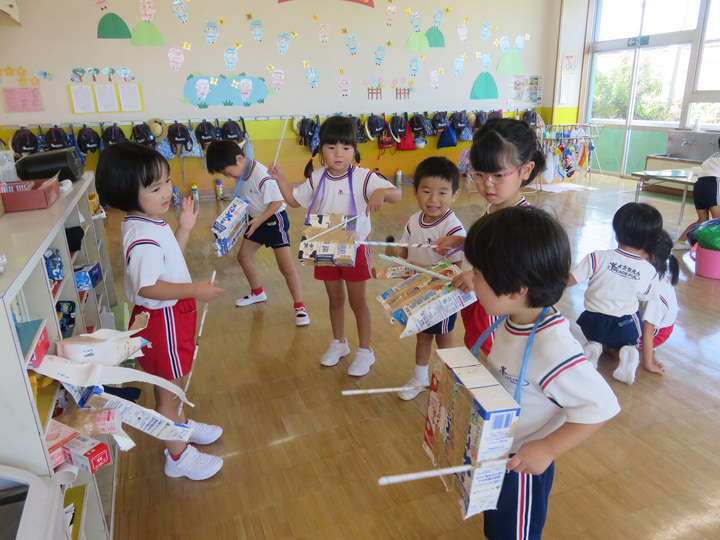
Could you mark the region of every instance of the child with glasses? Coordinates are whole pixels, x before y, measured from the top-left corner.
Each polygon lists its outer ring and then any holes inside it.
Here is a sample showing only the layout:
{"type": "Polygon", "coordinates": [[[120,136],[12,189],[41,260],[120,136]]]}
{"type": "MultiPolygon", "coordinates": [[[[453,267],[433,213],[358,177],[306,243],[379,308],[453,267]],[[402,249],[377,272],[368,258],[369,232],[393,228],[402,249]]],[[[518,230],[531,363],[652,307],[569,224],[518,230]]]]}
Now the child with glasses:
{"type": "MultiPolygon", "coordinates": [[[[545,167],[545,158],[534,130],[525,121],[506,118],[489,120],[475,133],[470,151],[471,177],[477,190],[489,204],[482,215],[487,215],[508,207],[530,205],[520,190],[532,182],[545,167]]],[[[488,315],[479,301],[462,309],[461,314],[465,328],[464,344],[471,350],[483,332],[490,326],[494,318],[488,315]]],[[[472,272],[468,271],[456,276],[451,284],[466,293],[473,290],[472,272]]],[[[449,236],[438,242],[438,252],[446,252],[444,248],[461,246],[463,242],[463,238],[449,236]]],[[[485,355],[489,354],[493,339],[492,334],[480,346],[485,355]]]]}

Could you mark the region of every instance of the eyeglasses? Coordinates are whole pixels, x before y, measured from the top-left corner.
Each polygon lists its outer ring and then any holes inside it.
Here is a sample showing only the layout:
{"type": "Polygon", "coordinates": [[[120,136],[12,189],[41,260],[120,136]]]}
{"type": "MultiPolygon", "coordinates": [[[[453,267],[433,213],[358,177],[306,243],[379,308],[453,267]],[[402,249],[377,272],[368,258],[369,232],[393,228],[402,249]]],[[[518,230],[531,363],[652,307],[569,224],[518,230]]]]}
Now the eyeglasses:
{"type": "Polygon", "coordinates": [[[479,183],[488,182],[493,185],[497,185],[503,183],[506,179],[514,174],[531,162],[528,161],[524,163],[516,168],[509,171],[503,172],[488,173],[471,170],[470,175],[474,183],[479,183]]]}

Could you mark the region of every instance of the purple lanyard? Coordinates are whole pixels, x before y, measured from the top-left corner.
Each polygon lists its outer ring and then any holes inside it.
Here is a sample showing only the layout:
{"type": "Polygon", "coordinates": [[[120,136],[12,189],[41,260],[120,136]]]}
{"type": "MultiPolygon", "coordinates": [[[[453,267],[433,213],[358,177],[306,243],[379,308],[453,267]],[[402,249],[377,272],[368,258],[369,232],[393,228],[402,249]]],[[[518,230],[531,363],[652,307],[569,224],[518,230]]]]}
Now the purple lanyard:
{"type": "MultiPolygon", "coordinates": [[[[314,195],[310,205],[306,216],[305,225],[309,225],[310,221],[310,215],[318,197],[318,192],[322,189],[322,194],[318,208],[321,208],[326,196],[326,187],[325,182],[328,170],[326,166],[317,187],[314,191],[314,195]]],[[[356,202],[355,204],[352,180],[352,164],[347,170],[351,199],[349,214],[351,216],[357,215],[356,202]]],[[[355,223],[356,219],[352,222],[355,223]]]]}

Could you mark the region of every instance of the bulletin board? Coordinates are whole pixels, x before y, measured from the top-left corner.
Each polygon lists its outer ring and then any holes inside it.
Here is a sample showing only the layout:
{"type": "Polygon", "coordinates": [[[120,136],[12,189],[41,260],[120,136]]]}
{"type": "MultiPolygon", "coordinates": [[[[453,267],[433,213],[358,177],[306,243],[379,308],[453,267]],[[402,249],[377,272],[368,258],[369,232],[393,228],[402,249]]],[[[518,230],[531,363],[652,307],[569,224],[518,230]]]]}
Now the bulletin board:
{"type": "Polygon", "coordinates": [[[542,95],[551,97],[555,68],[560,4],[554,0],[492,2],[475,0],[271,0],[256,2],[232,0],[107,0],[60,2],[56,0],[19,0],[21,26],[0,27],[0,95],[19,95],[15,89],[34,89],[34,99],[15,101],[0,108],[0,125],[127,122],[159,117],[167,120],[230,117],[269,118],[292,115],[368,114],[447,110],[492,110],[509,107],[513,76],[539,77],[546,85],[542,95]]]}

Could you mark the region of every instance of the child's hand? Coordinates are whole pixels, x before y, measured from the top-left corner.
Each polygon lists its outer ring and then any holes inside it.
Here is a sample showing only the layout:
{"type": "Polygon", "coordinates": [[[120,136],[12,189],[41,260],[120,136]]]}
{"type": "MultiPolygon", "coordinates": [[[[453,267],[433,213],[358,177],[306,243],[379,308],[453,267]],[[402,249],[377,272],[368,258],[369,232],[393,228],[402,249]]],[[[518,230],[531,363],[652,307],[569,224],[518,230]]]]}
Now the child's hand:
{"type": "Polygon", "coordinates": [[[433,243],[436,247],[432,249],[437,253],[444,256],[451,251],[455,249],[464,245],[465,241],[465,237],[453,235],[438,239],[433,243]]]}
{"type": "Polygon", "coordinates": [[[244,236],[247,238],[251,237],[252,235],[263,222],[263,221],[258,218],[254,218],[248,222],[248,226],[246,232],[244,236]]]}
{"type": "Polygon", "coordinates": [[[203,303],[207,303],[212,301],[221,294],[225,292],[225,289],[218,288],[213,285],[217,282],[210,283],[207,281],[195,283],[195,298],[203,303]]]}
{"type": "Polygon", "coordinates": [[[473,277],[472,271],[467,271],[456,275],[452,280],[451,285],[466,294],[474,290],[474,286],[473,277]]]}
{"type": "Polygon", "coordinates": [[[181,228],[189,230],[195,226],[196,220],[199,213],[199,204],[196,209],[194,202],[191,197],[186,197],[182,199],[181,211],[178,222],[181,228]]]}
{"type": "Polygon", "coordinates": [[[270,176],[277,181],[286,180],[285,175],[278,163],[272,163],[267,169],[270,176]]]}
{"type": "Polygon", "coordinates": [[[374,212],[379,211],[382,207],[384,203],[384,196],[385,198],[384,190],[380,189],[376,189],[373,193],[369,198],[366,210],[366,215],[370,215],[370,212],[374,212]]]}
{"type": "Polygon", "coordinates": [[[556,457],[552,451],[550,445],[543,440],[536,440],[527,443],[520,447],[519,451],[507,462],[506,469],[521,473],[527,473],[535,475],[542,474],[550,465],[556,457]]]}

